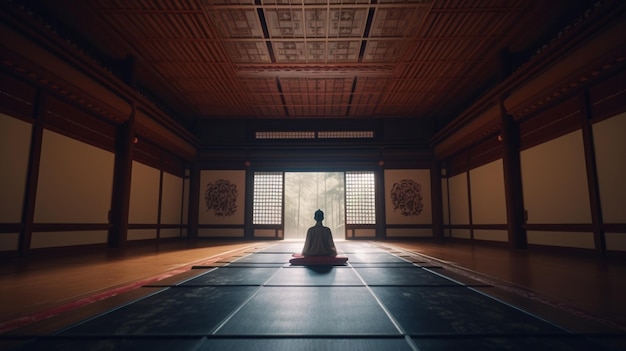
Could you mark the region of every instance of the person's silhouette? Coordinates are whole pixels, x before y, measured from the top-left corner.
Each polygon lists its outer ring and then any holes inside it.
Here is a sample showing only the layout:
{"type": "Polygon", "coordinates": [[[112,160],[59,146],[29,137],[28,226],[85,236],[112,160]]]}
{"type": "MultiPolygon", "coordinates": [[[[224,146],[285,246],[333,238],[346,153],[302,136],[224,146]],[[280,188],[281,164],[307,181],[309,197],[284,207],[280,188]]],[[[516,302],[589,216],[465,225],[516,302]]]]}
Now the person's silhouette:
{"type": "Polygon", "coordinates": [[[306,239],[302,253],[303,256],[337,256],[337,251],[332,236],[330,228],[323,226],[322,222],[324,218],[324,212],[319,209],[314,213],[314,218],[316,222],[316,225],[308,229],[306,239]]]}

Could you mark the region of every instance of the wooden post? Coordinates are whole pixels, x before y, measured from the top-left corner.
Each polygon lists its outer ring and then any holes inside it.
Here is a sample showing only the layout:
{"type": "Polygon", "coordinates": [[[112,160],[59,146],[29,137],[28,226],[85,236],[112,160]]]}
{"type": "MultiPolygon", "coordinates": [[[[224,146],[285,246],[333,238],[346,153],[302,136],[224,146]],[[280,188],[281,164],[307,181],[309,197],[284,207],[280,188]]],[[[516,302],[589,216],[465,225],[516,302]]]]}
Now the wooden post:
{"type": "Polygon", "coordinates": [[[432,212],[432,223],[433,237],[438,240],[442,240],[444,236],[443,229],[443,206],[442,191],[441,168],[441,162],[433,156],[430,171],[431,200],[432,212]]]}
{"type": "Polygon", "coordinates": [[[126,122],[119,126],[116,135],[113,188],[111,209],[109,218],[111,225],[109,232],[108,245],[111,248],[120,248],[125,246],[127,237],[131,184],[132,168],[135,134],[135,106],[134,103],[130,118],[126,122]]]}
{"type": "Polygon", "coordinates": [[[595,154],[593,136],[590,120],[592,116],[588,93],[584,90],[580,95],[581,127],[584,149],[588,189],[594,238],[595,250],[601,256],[606,256],[606,249],[605,234],[602,227],[603,222],[599,190],[599,184],[598,180],[595,154]]]}
{"type": "Polygon", "coordinates": [[[18,251],[20,256],[27,256],[31,246],[33,226],[38,179],[42,147],[42,143],[44,127],[45,97],[41,90],[38,90],[34,103],[33,116],[35,118],[31,134],[31,142],[29,158],[29,165],[28,169],[22,214],[22,227],[21,234],[19,238],[18,251]]]}
{"type": "Polygon", "coordinates": [[[504,97],[502,97],[500,102],[501,112],[501,134],[503,145],[503,173],[504,179],[508,237],[510,246],[516,249],[527,249],[527,243],[526,232],[524,228],[525,218],[525,213],[523,199],[520,156],[520,135],[518,126],[511,115],[508,114],[504,106],[504,97]]]}
{"type": "Polygon", "coordinates": [[[198,237],[199,213],[199,206],[200,176],[200,172],[197,159],[191,166],[190,175],[189,185],[190,189],[189,191],[188,218],[188,240],[192,241],[196,241],[198,237]]]}

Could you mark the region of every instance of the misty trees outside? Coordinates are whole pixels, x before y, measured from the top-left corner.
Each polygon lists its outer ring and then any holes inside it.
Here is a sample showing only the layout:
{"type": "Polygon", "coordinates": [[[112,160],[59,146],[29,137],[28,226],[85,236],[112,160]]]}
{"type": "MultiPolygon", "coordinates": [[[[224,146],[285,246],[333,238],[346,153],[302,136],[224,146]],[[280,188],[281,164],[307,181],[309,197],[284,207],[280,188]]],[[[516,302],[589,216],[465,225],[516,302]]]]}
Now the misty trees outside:
{"type": "Polygon", "coordinates": [[[285,217],[284,222],[285,239],[305,239],[307,229],[315,224],[314,213],[317,209],[321,209],[325,215],[323,224],[331,229],[334,240],[345,239],[345,189],[343,172],[285,172],[285,217]]]}

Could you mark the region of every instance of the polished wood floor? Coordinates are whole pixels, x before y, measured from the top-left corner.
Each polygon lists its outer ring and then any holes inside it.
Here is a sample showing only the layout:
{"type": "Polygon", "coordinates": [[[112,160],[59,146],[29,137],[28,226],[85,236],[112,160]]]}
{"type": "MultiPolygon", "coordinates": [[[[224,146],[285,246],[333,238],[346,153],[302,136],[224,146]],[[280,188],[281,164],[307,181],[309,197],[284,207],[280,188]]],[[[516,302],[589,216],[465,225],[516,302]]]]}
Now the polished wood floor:
{"type": "MultiPolygon", "coordinates": [[[[133,245],[123,250],[104,249],[69,251],[62,255],[50,254],[24,258],[1,259],[0,273],[0,333],[9,333],[42,320],[58,318],[71,311],[127,293],[131,293],[138,287],[167,279],[176,279],[192,273],[192,265],[215,264],[252,252],[273,243],[269,241],[237,242],[220,242],[202,241],[194,244],[185,242],[133,245]]],[[[516,251],[505,248],[456,242],[406,241],[385,241],[375,243],[399,255],[416,254],[443,266],[450,273],[475,279],[500,287],[504,298],[515,300],[522,307],[548,306],[554,310],[561,310],[607,327],[611,330],[626,331],[626,262],[622,259],[603,259],[590,256],[528,251],[516,251]]]]}

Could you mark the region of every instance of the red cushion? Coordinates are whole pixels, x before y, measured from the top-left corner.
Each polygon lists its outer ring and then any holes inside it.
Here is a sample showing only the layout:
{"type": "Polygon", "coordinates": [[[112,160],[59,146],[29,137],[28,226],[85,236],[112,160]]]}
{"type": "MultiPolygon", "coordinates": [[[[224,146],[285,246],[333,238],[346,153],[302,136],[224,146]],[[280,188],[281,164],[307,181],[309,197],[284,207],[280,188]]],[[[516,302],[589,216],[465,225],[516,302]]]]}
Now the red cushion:
{"type": "Polygon", "coordinates": [[[289,260],[292,265],[345,265],[348,260],[348,258],[344,256],[303,256],[299,254],[294,254],[292,259],[289,260]]]}

